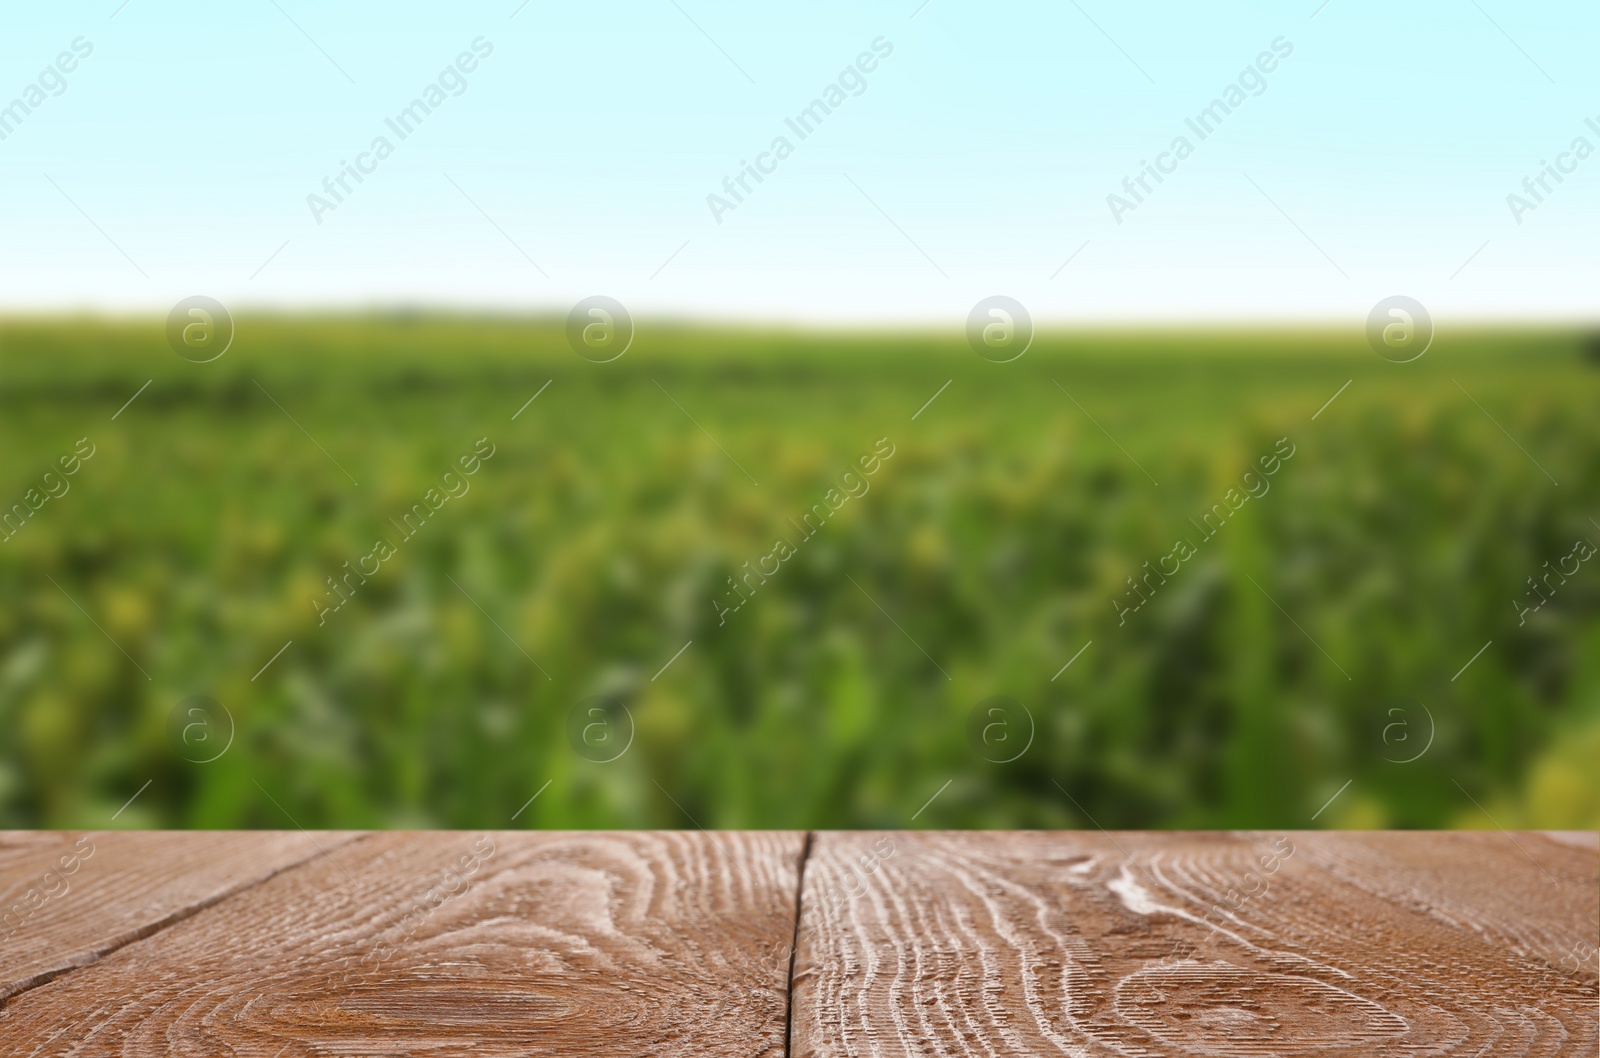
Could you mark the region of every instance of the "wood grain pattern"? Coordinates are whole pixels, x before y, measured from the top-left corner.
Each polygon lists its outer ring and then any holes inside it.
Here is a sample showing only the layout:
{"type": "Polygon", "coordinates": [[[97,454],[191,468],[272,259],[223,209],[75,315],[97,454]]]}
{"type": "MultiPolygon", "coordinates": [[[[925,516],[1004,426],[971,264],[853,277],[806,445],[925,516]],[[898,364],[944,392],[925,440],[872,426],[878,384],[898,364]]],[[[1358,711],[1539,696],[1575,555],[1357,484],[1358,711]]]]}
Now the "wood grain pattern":
{"type": "MultiPolygon", "coordinates": [[[[0,832],[0,1008],[14,995],[72,969],[88,965],[105,954],[317,853],[317,847],[306,834],[226,834],[206,835],[123,832],[0,832]]],[[[346,836],[326,835],[324,845],[346,840],[346,836]]]]}
{"type": "Polygon", "coordinates": [[[825,833],[817,835],[805,869],[802,920],[793,981],[793,1054],[798,1058],[917,1055],[1232,1056],[1328,1058],[1378,1055],[1593,1058],[1600,1043],[1596,970],[1597,856],[1579,843],[1526,833],[1338,834],[825,833]]]}
{"type": "Polygon", "coordinates": [[[516,1056],[653,1055],[776,1056],[785,1052],[788,959],[778,958],[793,938],[802,833],[523,833],[377,833],[308,862],[89,966],[15,997],[0,1022],[0,1048],[7,1056],[258,1056],[270,1058],[345,1056],[516,1056]]]}
{"type": "Polygon", "coordinates": [[[12,992],[0,1013],[0,1054],[40,1056],[448,1056],[737,1055],[744,1058],[919,1055],[1220,1056],[1298,1058],[1370,1055],[1589,1058],[1600,1046],[1596,945],[1600,843],[1594,834],[1344,834],[824,833],[685,833],[320,835],[282,834],[0,834],[0,893],[46,892],[0,946],[0,978],[12,992]]]}

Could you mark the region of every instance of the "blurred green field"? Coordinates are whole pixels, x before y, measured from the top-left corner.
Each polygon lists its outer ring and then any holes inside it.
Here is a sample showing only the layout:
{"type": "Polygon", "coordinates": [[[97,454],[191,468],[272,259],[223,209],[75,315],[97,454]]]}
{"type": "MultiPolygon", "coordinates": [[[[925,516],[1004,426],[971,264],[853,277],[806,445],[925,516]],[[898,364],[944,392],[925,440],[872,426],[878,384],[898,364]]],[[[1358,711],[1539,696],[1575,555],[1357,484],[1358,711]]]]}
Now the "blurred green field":
{"type": "Polygon", "coordinates": [[[1583,538],[1600,544],[1600,364],[1577,333],[1441,333],[1422,360],[1392,365],[1349,331],[1042,333],[1021,360],[998,366],[973,355],[958,332],[814,332],[644,323],[626,357],[598,366],[569,351],[559,321],[426,316],[240,318],[233,348],[214,364],[189,364],[166,347],[161,320],[0,320],[0,505],[9,510],[85,437],[95,454],[0,547],[0,826],[383,827],[1004,827],[1600,826],[1600,562],[1585,562],[1522,620],[1515,604],[1583,538]],[[621,700],[635,725],[631,745],[608,764],[584,758],[568,740],[572,709],[593,694],[621,700]],[[970,713],[993,694],[1017,699],[1032,717],[1032,741],[1018,759],[996,764],[968,738],[970,713]],[[235,729],[224,754],[201,764],[170,718],[194,694],[223,703],[235,729]],[[392,525],[482,437],[495,453],[410,541],[392,525]],[[1210,540],[1192,526],[1285,437],[1295,452],[1210,540]],[[811,539],[792,526],[884,438],[895,452],[811,539]],[[311,601],[385,534],[399,546],[324,624],[311,601]],[[1186,535],[1197,552],[1122,623],[1111,601],[1186,535]],[[797,551],[723,624],[715,600],[781,536],[797,551]]]}

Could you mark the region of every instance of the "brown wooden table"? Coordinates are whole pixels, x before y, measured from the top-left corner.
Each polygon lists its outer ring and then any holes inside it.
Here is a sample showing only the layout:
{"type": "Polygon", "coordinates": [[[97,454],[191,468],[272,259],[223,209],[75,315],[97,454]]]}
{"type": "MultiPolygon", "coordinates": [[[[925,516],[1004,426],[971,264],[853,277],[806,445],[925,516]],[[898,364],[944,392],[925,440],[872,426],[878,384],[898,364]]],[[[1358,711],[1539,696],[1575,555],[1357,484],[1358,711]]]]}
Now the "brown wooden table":
{"type": "Polygon", "coordinates": [[[0,833],[0,1055],[262,1056],[780,1056],[1021,1055],[1114,1056],[1594,1056],[1600,1048],[1596,962],[1599,847],[1595,833],[960,833],[902,832],[0,833]]]}

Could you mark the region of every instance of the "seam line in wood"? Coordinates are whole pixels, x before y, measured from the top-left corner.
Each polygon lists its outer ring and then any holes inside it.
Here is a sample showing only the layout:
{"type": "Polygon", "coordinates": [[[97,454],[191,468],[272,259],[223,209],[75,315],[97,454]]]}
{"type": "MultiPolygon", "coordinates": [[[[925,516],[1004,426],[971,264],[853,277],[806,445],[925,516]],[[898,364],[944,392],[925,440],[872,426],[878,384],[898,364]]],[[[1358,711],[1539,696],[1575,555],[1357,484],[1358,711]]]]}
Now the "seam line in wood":
{"type": "MultiPolygon", "coordinates": [[[[303,868],[325,850],[318,850],[299,860],[286,864],[255,880],[244,882],[224,892],[173,912],[163,918],[132,930],[127,936],[110,941],[89,952],[82,961],[58,968],[41,972],[18,982],[15,988],[0,991],[0,1014],[16,998],[60,978],[94,965],[123,948],[150,938],[186,920],[213,908],[226,901],[250,891],[283,874],[303,868]]],[[[331,848],[346,848],[369,837],[371,833],[362,833],[335,844],[331,848]]]]}
{"type": "Polygon", "coordinates": [[[794,976],[803,912],[805,869],[813,847],[815,831],[806,830],[797,866],[797,872],[794,927],[790,950],[786,992],[784,1057],[792,1057],[792,1043],[794,1000],[794,976]]]}

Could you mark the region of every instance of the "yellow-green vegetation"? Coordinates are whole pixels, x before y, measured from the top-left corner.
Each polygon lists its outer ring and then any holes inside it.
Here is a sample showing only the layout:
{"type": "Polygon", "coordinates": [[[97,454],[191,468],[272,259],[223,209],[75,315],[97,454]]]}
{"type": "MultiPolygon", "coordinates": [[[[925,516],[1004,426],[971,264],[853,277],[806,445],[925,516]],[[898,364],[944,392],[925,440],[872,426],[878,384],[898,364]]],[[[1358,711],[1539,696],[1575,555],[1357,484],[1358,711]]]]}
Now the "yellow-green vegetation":
{"type": "Polygon", "coordinates": [[[1600,544],[1600,367],[1575,334],[1442,334],[1420,361],[1392,365],[1349,332],[1041,334],[1020,361],[994,365],[968,351],[958,331],[839,333],[643,324],[627,356],[601,366],[570,352],[558,321],[440,317],[244,317],[224,358],[192,365],[166,348],[161,320],[13,320],[0,324],[0,504],[31,508],[0,548],[0,826],[100,826],[151,779],[115,826],[903,826],[941,788],[914,825],[1114,826],[1492,825],[1467,796],[1528,826],[1594,824],[1600,786],[1589,751],[1600,716],[1600,561],[1541,582],[1581,537],[1600,544]],[[568,713],[595,694],[621,701],[636,730],[619,758],[601,764],[572,748],[568,713]],[[969,712],[993,694],[1017,699],[1032,714],[1032,744],[1008,764],[969,741],[969,712]],[[214,698],[228,713],[195,731],[173,712],[190,695],[214,698]],[[863,492],[832,508],[863,457],[889,448],[863,492]],[[94,453],[65,478],[59,461],[86,440],[94,453]],[[469,477],[459,461],[492,448],[469,477]],[[1293,448],[1268,477],[1261,459],[1293,448]],[[1546,587],[1532,614],[1529,577],[1546,587]]]}

